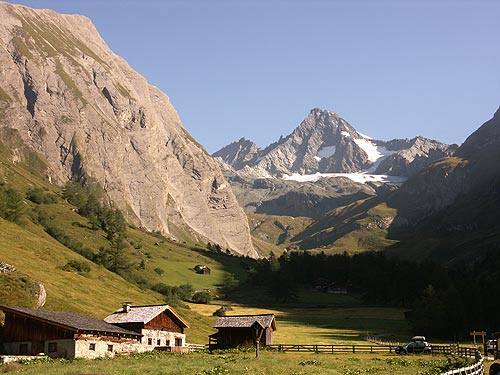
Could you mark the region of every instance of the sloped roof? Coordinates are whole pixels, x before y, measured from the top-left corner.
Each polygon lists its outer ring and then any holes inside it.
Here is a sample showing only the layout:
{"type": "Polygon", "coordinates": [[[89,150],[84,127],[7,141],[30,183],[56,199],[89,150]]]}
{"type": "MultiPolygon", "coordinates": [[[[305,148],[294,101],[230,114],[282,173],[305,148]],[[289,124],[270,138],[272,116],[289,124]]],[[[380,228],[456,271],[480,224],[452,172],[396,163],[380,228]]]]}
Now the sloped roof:
{"type": "Polygon", "coordinates": [[[262,315],[251,315],[231,316],[227,316],[219,317],[214,324],[214,328],[250,328],[256,322],[264,328],[268,328],[272,327],[273,331],[277,329],[276,321],[274,315],[275,314],[264,314],[262,315]]]}
{"type": "Polygon", "coordinates": [[[35,310],[22,307],[14,307],[0,306],[0,310],[27,317],[50,324],[58,326],[77,332],[93,332],[108,333],[139,337],[143,335],[112,325],[101,320],[80,314],[69,312],[65,312],[45,310],[35,310]]]}
{"type": "Polygon", "coordinates": [[[177,320],[180,325],[188,329],[189,325],[168,305],[149,305],[147,306],[130,306],[130,311],[124,311],[122,308],[116,311],[105,318],[104,321],[111,324],[140,323],[146,324],[147,323],[160,314],[165,311],[169,311],[174,319],[177,320]]]}

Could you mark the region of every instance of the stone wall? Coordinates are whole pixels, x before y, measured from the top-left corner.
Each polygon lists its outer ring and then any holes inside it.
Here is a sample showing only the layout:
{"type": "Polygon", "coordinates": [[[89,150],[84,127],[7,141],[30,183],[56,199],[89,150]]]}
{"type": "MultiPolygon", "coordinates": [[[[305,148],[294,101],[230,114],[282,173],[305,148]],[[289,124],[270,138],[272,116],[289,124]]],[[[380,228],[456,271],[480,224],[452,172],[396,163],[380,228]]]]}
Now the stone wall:
{"type": "MultiPolygon", "coordinates": [[[[48,340],[44,342],[44,352],[40,355],[46,355],[52,358],[61,358],[72,359],[76,358],[93,359],[103,357],[112,357],[118,354],[125,354],[145,352],[153,350],[152,346],[145,345],[138,341],[133,339],[110,337],[100,337],[92,335],[79,335],[78,339],[74,340],[72,339],[48,340]]],[[[31,353],[32,346],[32,342],[12,342],[8,343],[3,343],[4,350],[8,355],[21,358],[21,345],[25,345],[26,353],[31,353]]]]}
{"type": "Polygon", "coordinates": [[[180,339],[182,343],[181,347],[186,347],[186,335],[179,333],[164,331],[143,329],[141,333],[143,334],[142,340],[142,344],[149,346],[151,351],[156,347],[175,347],[175,339],[180,339]]]}
{"type": "Polygon", "coordinates": [[[85,338],[80,337],[79,339],[75,341],[75,358],[79,358],[92,359],[104,357],[112,357],[118,354],[140,353],[152,350],[149,346],[143,344],[136,340],[123,338],[119,339],[108,340],[89,335],[85,338]]]}

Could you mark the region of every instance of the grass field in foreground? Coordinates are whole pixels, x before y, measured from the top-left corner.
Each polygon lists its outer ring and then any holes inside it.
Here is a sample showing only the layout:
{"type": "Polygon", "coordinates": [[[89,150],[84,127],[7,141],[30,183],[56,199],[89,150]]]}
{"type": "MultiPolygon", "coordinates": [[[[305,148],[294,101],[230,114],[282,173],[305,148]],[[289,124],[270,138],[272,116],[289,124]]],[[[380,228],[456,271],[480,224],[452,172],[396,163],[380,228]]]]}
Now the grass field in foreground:
{"type": "Polygon", "coordinates": [[[438,374],[451,368],[461,367],[463,362],[449,364],[446,358],[439,356],[427,356],[421,355],[411,356],[356,354],[344,354],[284,353],[261,351],[258,359],[253,351],[249,352],[209,354],[208,353],[176,354],[157,352],[101,360],[87,361],[82,360],[20,365],[16,364],[0,366],[0,372],[20,372],[26,375],[36,374],[53,375],[86,374],[131,375],[153,374],[158,375],[179,374],[194,375],[243,374],[276,375],[297,375],[301,374],[314,375],[343,375],[366,374],[431,375],[438,374]]]}

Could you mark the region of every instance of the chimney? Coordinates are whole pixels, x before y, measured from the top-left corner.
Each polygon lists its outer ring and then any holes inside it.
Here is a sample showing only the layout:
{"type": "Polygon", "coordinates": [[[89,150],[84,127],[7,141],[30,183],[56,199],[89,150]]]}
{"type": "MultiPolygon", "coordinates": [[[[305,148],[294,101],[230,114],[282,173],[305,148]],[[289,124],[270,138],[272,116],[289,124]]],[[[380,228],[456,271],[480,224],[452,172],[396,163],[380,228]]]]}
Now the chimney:
{"type": "Polygon", "coordinates": [[[131,302],[123,302],[122,305],[122,312],[128,313],[131,309],[131,302]]]}

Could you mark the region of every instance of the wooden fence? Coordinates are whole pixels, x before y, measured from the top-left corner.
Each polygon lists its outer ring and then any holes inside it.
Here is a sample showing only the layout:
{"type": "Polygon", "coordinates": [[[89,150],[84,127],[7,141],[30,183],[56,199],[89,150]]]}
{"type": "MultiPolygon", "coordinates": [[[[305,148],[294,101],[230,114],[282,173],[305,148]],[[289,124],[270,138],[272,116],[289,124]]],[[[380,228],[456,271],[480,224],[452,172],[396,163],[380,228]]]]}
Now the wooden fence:
{"type": "Polygon", "coordinates": [[[188,347],[189,351],[189,352],[193,352],[202,351],[206,350],[207,346],[202,344],[197,344],[187,343],[186,346],[188,347]]]}
{"type": "Polygon", "coordinates": [[[360,345],[331,345],[323,344],[325,345],[307,344],[278,344],[266,346],[269,349],[284,352],[290,351],[291,352],[303,352],[326,353],[369,353],[394,352],[396,347],[391,345],[370,345],[366,344],[360,345]]]}
{"type": "MultiPolygon", "coordinates": [[[[368,353],[395,352],[396,345],[332,345],[286,344],[267,345],[268,349],[284,352],[303,352],[326,353],[368,353]]],[[[456,355],[476,359],[476,363],[470,366],[442,373],[441,375],[484,375],[484,359],[478,349],[467,347],[460,347],[459,344],[452,344],[450,345],[432,345],[432,354],[456,355]]]]}
{"type": "Polygon", "coordinates": [[[458,348],[458,355],[466,357],[471,357],[476,359],[476,361],[473,365],[454,370],[449,371],[441,374],[442,375],[484,375],[484,359],[479,350],[475,348],[458,348]]]}

